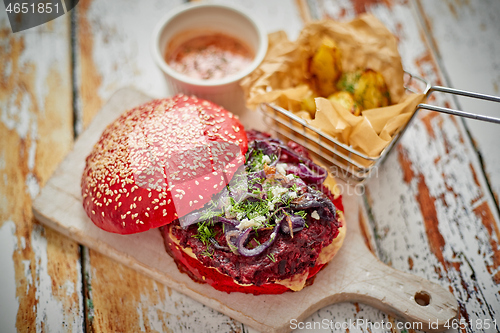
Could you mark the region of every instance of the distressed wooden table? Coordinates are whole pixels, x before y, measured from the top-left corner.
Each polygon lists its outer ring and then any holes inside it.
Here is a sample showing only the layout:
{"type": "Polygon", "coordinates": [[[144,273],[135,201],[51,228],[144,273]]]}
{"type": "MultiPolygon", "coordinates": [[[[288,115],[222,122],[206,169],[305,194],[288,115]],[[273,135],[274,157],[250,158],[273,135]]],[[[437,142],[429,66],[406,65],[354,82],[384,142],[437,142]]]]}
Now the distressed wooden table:
{"type": "MultiPolygon", "coordinates": [[[[128,1],[82,0],[71,13],[39,27],[15,34],[11,33],[4,7],[0,11],[0,332],[47,332],[105,332],[172,331],[247,332],[251,329],[98,253],[87,249],[38,223],[32,216],[31,203],[81,132],[108,98],[120,87],[132,86],[157,97],[169,95],[162,75],[153,63],[149,50],[150,35],[157,19],[183,1],[128,1]]],[[[454,294],[459,304],[459,318],[467,323],[461,328],[450,328],[450,332],[496,332],[500,321],[500,126],[429,112],[421,112],[385,163],[367,183],[364,199],[369,211],[374,250],[381,260],[396,268],[441,284],[454,294]]],[[[496,0],[461,1],[405,0],[329,0],[317,1],[267,0],[249,1],[237,0],[240,6],[259,17],[269,31],[285,30],[291,39],[295,39],[305,21],[318,18],[349,19],[363,12],[372,12],[397,36],[405,69],[435,84],[492,94],[500,96],[500,2],[496,0]]],[[[375,324],[391,322],[395,328],[399,321],[364,304],[341,303],[323,308],[308,319],[309,323],[322,321],[347,322],[362,319],[375,324]]],[[[433,95],[431,103],[500,117],[500,105],[451,96],[433,95]]],[[[349,332],[407,332],[413,329],[365,327],[350,327],[349,332]]]]}

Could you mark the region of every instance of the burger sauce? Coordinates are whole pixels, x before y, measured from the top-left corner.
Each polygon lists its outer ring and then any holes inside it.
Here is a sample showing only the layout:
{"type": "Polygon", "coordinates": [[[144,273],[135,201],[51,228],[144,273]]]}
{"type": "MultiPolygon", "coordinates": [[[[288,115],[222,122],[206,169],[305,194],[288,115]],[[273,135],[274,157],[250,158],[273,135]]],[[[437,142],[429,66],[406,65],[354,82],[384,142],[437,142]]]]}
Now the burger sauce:
{"type": "Polygon", "coordinates": [[[195,37],[188,40],[172,50],[167,50],[165,58],[170,67],[178,72],[193,78],[206,80],[215,79],[220,79],[237,73],[246,67],[252,62],[254,55],[250,48],[237,39],[228,35],[220,33],[212,33],[195,37]]]}

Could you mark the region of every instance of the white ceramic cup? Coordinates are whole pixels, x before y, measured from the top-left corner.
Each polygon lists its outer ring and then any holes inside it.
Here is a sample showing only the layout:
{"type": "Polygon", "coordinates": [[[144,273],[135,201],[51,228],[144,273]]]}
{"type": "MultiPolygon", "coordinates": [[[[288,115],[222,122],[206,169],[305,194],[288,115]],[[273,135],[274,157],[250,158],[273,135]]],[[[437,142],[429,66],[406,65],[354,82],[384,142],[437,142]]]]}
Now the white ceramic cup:
{"type": "Polygon", "coordinates": [[[216,4],[189,4],[180,6],[166,14],[158,23],[153,33],[152,48],[153,59],[165,75],[171,94],[182,93],[209,100],[224,107],[228,110],[238,114],[244,107],[245,103],[242,90],[239,84],[240,80],[257,68],[265,56],[268,44],[267,33],[257,21],[241,10],[231,6],[216,4]],[[167,47],[172,48],[190,38],[200,35],[200,31],[210,31],[223,33],[236,38],[246,43],[252,50],[255,56],[251,64],[235,74],[218,79],[209,79],[205,80],[193,78],[176,71],[167,64],[165,57],[167,47]]]}

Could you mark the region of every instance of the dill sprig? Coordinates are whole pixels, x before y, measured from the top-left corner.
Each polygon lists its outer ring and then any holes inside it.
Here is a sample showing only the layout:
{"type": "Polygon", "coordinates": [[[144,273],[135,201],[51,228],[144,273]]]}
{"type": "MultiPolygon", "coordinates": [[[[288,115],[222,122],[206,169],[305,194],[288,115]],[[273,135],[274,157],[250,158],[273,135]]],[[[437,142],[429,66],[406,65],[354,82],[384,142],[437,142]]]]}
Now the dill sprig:
{"type": "Polygon", "coordinates": [[[215,250],[212,250],[212,252],[209,251],[208,248],[204,250],[201,254],[210,258],[213,259],[213,255],[215,254],[215,250]]]}
{"type": "Polygon", "coordinates": [[[192,236],[193,237],[198,239],[206,246],[208,246],[210,242],[210,238],[214,238],[217,234],[213,228],[212,229],[209,221],[204,221],[199,223],[198,224],[197,234],[192,236]]]}

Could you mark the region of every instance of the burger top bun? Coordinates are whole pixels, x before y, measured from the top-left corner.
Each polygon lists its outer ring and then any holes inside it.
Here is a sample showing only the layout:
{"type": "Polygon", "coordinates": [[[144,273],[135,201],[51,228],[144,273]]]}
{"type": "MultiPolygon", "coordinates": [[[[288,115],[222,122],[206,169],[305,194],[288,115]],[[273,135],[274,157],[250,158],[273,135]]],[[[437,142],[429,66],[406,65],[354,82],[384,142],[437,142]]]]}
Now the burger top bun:
{"type": "Polygon", "coordinates": [[[249,146],[244,128],[237,118],[224,109],[208,101],[182,95],[178,95],[172,98],[160,99],[144,104],[126,112],[106,128],[87,159],[81,182],[84,209],[94,224],[107,231],[122,234],[128,234],[140,232],[165,225],[204,205],[230,181],[236,171],[244,162],[244,156],[249,146]]]}

